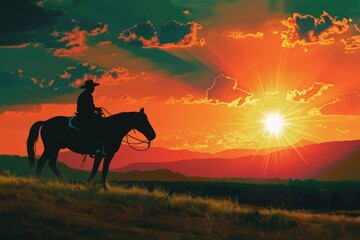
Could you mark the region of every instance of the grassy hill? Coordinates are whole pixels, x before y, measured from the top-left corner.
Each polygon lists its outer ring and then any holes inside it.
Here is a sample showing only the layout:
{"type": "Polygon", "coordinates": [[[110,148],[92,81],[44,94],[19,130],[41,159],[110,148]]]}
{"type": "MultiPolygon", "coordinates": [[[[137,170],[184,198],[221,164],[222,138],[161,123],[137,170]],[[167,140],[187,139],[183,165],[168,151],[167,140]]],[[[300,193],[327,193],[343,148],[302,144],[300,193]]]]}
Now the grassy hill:
{"type": "MultiPolygon", "coordinates": [[[[275,207],[280,207],[288,209],[302,209],[322,211],[331,211],[340,209],[353,210],[360,209],[360,181],[352,181],[322,182],[311,180],[301,181],[290,179],[269,179],[215,178],[188,177],[179,173],[174,173],[167,169],[160,169],[148,171],[110,172],[108,178],[112,185],[117,185],[140,186],[151,191],[160,188],[171,194],[190,194],[193,196],[217,198],[218,199],[224,198],[235,199],[242,203],[266,207],[270,206],[275,207]]],[[[24,157],[0,155],[0,173],[20,177],[34,177],[35,169],[29,167],[28,160],[24,157]]],[[[78,183],[84,183],[90,174],[90,172],[71,169],[62,163],[57,164],[65,180],[78,183]]],[[[56,178],[50,170],[48,166],[45,166],[41,179],[47,180],[56,178]]],[[[99,180],[102,173],[98,172],[97,179],[99,180]]]]}
{"type": "Polygon", "coordinates": [[[316,239],[358,239],[360,232],[360,218],[351,217],[340,215],[314,214],[309,212],[259,208],[239,204],[230,200],[194,197],[187,195],[170,194],[158,189],[151,191],[136,187],[112,187],[107,191],[89,185],[64,183],[52,180],[47,181],[34,179],[30,177],[22,178],[10,176],[0,176],[0,230],[2,239],[316,239]]]}
{"type": "MultiPolygon", "coordinates": [[[[25,157],[14,155],[0,155],[0,171],[9,171],[12,175],[21,176],[34,176],[36,167],[30,167],[27,157],[25,157]]],[[[58,162],[57,166],[59,170],[64,176],[68,180],[74,179],[79,180],[81,179],[86,180],[89,176],[89,172],[87,171],[75,170],[66,166],[65,164],[58,162]]],[[[50,169],[46,163],[43,169],[41,176],[44,179],[52,179],[56,178],[54,174],[50,169]]]]}
{"type": "MultiPolygon", "coordinates": [[[[144,171],[139,171],[137,170],[125,172],[110,172],[108,178],[109,180],[118,181],[168,181],[175,182],[173,181],[192,182],[224,182],[259,183],[270,183],[279,182],[279,180],[265,179],[237,179],[225,178],[221,179],[193,177],[188,177],[182,174],[172,172],[167,169],[158,169],[160,170],[144,171]]],[[[14,155],[0,155],[0,172],[7,171],[16,176],[20,176],[24,177],[29,176],[34,176],[35,171],[35,167],[31,168],[26,157],[14,155]]],[[[85,181],[89,177],[90,173],[88,170],[84,170],[74,169],[61,162],[57,162],[57,166],[63,177],[67,180],[85,181]]],[[[43,179],[55,179],[56,177],[46,164],[40,177],[43,179]]],[[[85,161],[93,163],[93,159],[90,158],[85,161]]],[[[97,174],[97,178],[99,179],[101,175],[101,170],[97,174]]],[[[280,183],[285,183],[288,181],[284,180],[280,183]]]]}

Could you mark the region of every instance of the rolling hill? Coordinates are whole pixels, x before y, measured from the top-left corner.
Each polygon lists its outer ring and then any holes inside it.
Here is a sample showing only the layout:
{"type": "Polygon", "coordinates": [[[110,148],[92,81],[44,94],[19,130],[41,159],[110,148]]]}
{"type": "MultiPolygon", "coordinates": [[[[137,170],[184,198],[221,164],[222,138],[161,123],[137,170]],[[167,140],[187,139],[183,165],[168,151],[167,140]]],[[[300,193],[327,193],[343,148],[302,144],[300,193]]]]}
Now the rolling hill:
{"type": "MultiPolygon", "coordinates": [[[[111,162],[110,169],[116,169],[124,167],[133,163],[144,162],[154,162],[158,163],[167,162],[171,162],[183,160],[194,159],[226,158],[237,158],[247,156],[260,155],[264,155],[281,150],[289,149],[285,147],[281,148],[261,149],[230,149],[222,151],[216,153],[198,152],[186,150],[174,150],[156,147],[152,147],[146,151],[135,151],[126,145],[122,145],[120,149],[116,154],[111,162]]],[[[69,151],[64,151],[59,153],[58,160],[64,163],[71,168],[85,170],[91,170],[94,160],[88,157],[84,164],[81,167],[81,164],[83,157],[79,154],[69,151]]],[[[295,145],[298,146],[306,146],[302,142],[295,145]]],[[[310,144],[307,141],[306,144],[310,144]]]]}
{"type": "MultiPolygon", "coordinates": [[[[127,166],[127,165],[138,162],[168,162],[181,160],[188,159],[211,158],[213,154],[209,153],[199,152],[194,152],[186,150],[171,150],[163,148],[152,147],[146,151],[136,151],[125,145],[123,145],[114,157],[110,165],[110,169],[115,169],[127,166]]],[[[89,156],[81,168],[80,168],[83,157],[79,154],[69,151],[65,151],[59,153],[58,160],[64,163],[71,168],[78,169],[91,170],[93,162],[93,159],[89,158],[89,156]]]]}
{"type": "Polygon", "coordinates": [[[321,180],[331,180],[333,181],[341,179],[342,180],[360,180],[360,146],[358,146],[348,155],[331,165],[324,168],[316,178],[316,179],[321,180]]]}
{"type": "Polygon", "coordinates": [[[315,144],[293,149],[287,149],[261,156],[257,155],[251,156],[246,156],[232,159],[216,158],[211,158],[193,159],[168,162],[147,162],[133,163],[121,168],[112,170],[117,171],[124,172],[132,170],[145,170],[168,169],[174,172],[179,172],[188,176],[219,178],[291,178],[304,179],[317,177],[323,170],[339,161],[341,161],[360,145],[360,140],[356,141],[328,142],[319,144],[315,144]]]}
{"type": "MultiPolygon", "coordinates": [[[[28,177],[17,177],[0,175],[0,230],[2,239],[109,239],[195,239],[199,240],[236,239],[276,239],[280,240],[295,239],[311,239],[315,240],[330,239],[345,239],[352,240],[359,239],[359,217],[341,215],[337,212],[324,214],[320,212],[283,210],[272,207],[267,208],[242,204],[226,197],[216,198],[194,196],[190,194],[172,194],[157,188],[153,190],[138,187],[112,186],[106,191],[95,186],[54,181],[45,181],[28,177]]],[[[356,214],[357,211],[347,211],[347,214],[356,214]]]]}

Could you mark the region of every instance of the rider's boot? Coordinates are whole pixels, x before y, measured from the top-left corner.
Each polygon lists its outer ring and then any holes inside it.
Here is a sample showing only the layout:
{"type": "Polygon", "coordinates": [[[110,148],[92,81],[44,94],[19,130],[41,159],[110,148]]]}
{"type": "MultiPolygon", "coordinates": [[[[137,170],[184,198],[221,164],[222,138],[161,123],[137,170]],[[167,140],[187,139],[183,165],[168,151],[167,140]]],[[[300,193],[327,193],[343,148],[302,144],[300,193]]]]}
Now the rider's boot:
{"type": "Polygon", "coordinates": [[[100,154],[104,156],[106,156],[106,152],[105,151],[103,142],[102,141],[99,145],[99,146],[96,151],[96,154],[100,154]]]}

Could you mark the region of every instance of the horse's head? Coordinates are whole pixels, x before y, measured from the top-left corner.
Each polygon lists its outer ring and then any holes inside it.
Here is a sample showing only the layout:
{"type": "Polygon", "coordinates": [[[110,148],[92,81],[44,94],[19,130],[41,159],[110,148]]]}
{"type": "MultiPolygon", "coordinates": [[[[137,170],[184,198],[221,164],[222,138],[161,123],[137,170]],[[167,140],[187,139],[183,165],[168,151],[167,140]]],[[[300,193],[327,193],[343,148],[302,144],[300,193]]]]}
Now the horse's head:
{"type": "Polygon", "coordinates": [[[136,123],[134,127],[137,131],[141,132],[149,141],[151,141],[156,138],[156,134],[147,117],[144,111],[144,107],[143,109],[142,107],[138,113],[137,112],[138,116],[136,123]]]}

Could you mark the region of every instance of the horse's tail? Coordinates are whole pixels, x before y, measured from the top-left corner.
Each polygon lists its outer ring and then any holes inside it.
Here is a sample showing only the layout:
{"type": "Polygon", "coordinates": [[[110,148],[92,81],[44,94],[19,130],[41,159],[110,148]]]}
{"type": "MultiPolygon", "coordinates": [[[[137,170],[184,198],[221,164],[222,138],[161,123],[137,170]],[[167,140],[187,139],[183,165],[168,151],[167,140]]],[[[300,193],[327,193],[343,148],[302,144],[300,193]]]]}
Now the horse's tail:
{"type": "Polygon", "coordinates": [[[43,124],[45,122],[43,121],[37,121],[39,122],[35,122],[30,129],[27,141],[27,147],[28,159],[31,167],[32,166],[33,166],[35,162],[35,142],[37,141],[39,134],[39,130],[43,124]]]}

